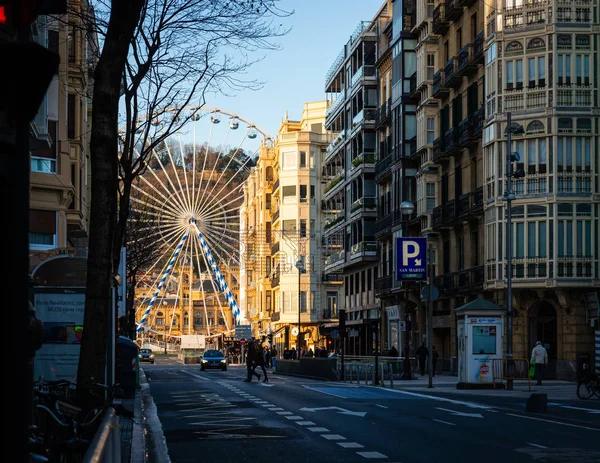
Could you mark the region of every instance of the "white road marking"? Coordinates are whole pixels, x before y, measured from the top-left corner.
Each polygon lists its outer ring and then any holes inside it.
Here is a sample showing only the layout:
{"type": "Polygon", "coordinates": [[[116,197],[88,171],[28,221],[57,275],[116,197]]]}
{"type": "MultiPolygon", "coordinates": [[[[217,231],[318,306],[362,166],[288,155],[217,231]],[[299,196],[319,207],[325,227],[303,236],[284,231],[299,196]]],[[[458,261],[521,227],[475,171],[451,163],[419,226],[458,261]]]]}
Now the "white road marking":
{"type": "Polygon", "coordinates": [[[445,402],[461,405],[464,405],[471,408],[486,409],[492,408],[491,406],[470,402],[451,399],[443,397],[432,396],[424,394],[406,391],[387,388],[383,388],[376,386],[367,386],[369,387],[373,387],[379,390],[383,389],[384,390],[395,393],[408,395],[410,396],[430,399],[445,402]]]}
{"type": "Polygon", "coordinates": [[[356,442],[339,442],[336,444],[344,448],[364,448],[364,446],[356,442]]]}
{"type": "Polygon", "coordinates": [[[448,409],[436,407],[439,411],[440,410],[453,414],[451,415],[459,416],[477,418],[482,418],[484,417],[480,414],[476,413],[466,413],[448,409]]]}
{"type": "Polygon", "coordinates": [[[366,412],[355,412],[339,407],[335,406],[332,406],[328,407],[324,407],[310,408],[304,407],[298,410],[300,411],[304,411],[311,412],[331,410],[336,410],[341,414],[357,416],[363,417],[368,413],[366,412]]]}
{"type": "Polygon", "coordinates": [[[359,455],[365,458],[370,459],[384,459],[388,458],[387,456],[378,452],[355,452],[359,455]]]}
{"type": "Polygon", "coordinates": [[[297,421],[296,424],[304,426],[314,426],[315,424],[314,422],[310,421],[297,421]]]}
{"type": "Polygon", "coordinates": [[[303,420],[303,417],[297,415],[293,415],[291,416],[285,416],[286,419],[293,420],[303,420]]]}
{"type": "Polygon", "coordinates": [[[345,399],[346,397],[341,395],[335,394],[328,392],[316,389],[312,387],[306,385],[302,387],[304,387],[307,389],[322,393],[328,395],[330,395],[336,397],[345,399]]]}
{"type": "Polygon", "coordinates": [[[386,409],[389,408],[389,407],[379,404],[374,404],[378,407],[386,409]]]}
{"type": "Polygon", "coordinates": [[[260,404],[264,407],[274,407],[274,405],[269,403],[263,403],[265,404],[260,404]]]}
{"type": "Polygon", "coordinates": [[[338,434],[323,434],[320,436],[328,440],[345,440],[346,438],[338,434]]]}
{"type": "Polygon", "coordinates": [[[288,411],[279,411],[275,413],[278,413],[276,414],[283,415],[292,415],[292,413],[288,411]]]}
{"type": "Polygon", "coordinates": [[[277,407],[276,408],[272,408],[269,410],[274,411],[279,411],[283,410],[283,408],[277,407]]]}
{"type": "Polygon", "coordinates": [[[306,429],[308,429],[312,432],[328,432],[330,431],[326,428],[322,427],[310,427],[306,429]]]}
{"type": "Polygon", "coordinates": [[[508,416],[512,416],[527,419],[541,421],[555,424],[560,425],[579,428],[593,431],[598,432],[600,432],[600,429],[594,428],[578,425],[567,423],[550,420],[545,419],[526,416],[519,415],[515,414],[507,413],[508,416]]]}
{"type": "Polygon", "coordinates": [[[437,419],[433,419],[433,421],[448,425],[456,426],[456,424],[449,422],[437,419]]]}
{"type": "Polygon", "coordinates": [[[531,443],[526,443],[529,445],[535,447],[545,449],[549,447],[547,447],[539,444],[531,443]]]}
{"type": "Polygon", "coordinates": [[[591,414],[600,414],[600,409],[591,409],[580,407],[568,406],[564,405],[560,405],[561,408],[578,410],[585,411],[591,414]]]}

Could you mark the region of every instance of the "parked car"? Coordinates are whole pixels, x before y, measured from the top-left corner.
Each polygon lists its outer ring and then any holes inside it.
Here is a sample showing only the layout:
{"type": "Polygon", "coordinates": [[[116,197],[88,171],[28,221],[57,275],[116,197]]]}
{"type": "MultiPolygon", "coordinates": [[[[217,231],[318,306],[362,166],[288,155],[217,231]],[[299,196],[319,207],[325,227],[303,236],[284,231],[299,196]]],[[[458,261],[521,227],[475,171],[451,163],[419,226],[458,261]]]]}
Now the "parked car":
{"type": "Polygon", "coordinates": [[[206,350],[201,357],[201,371],[208,369],[220,369],[223,371],[227,371],[227,361],[222,351],[218,350],[214,350],[206,350]]]}
{"type": "Polygon", "coordinates": [[[155,357],[152,350],[149,348],[141,348],[139,352],[139,359],[140,363],[143,362],[149,362],[153,364],[155,363],[155,357]]]}

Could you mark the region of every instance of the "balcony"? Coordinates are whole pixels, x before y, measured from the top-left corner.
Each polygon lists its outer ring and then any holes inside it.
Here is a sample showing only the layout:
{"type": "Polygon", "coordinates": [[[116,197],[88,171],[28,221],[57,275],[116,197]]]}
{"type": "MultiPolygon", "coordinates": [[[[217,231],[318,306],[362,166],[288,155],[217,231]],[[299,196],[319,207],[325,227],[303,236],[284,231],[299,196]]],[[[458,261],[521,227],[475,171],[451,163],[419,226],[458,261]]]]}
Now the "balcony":
{"type": "Polygon", "coordinates": [[[378,240],[391,232],[391,228],[393,224],[393,215],[391,213],[383,217],[378,218],[375,225],[375,236],[378,240]]]}
{"type": "Polygon", "coordinates": [[[343,223],[345,218],[345,214],[344,211],[340,211],[334,215],[325,222],[324,226],[324,230],[327,230],[334,227],[339,224],[343,223]]]}
{"type": "Polygon", "coordinates": [[[455,154],[460,153],[461,150],[458,141],[458,135],[459,131],[458,128],[453,127],[446,131],[444,138],[444,148],[445,156],[451,156],[455,154]]]}
{"type": "Polygon", "coordinates": [[[483,127],[484,113],[483,107],[481,107],[472,114],[469,115],[459,123],[458,132],[458,144],[462,147],[468,147],[476,145],[480,141],[483,127]]]}
{"type": "Polygon", "coordinates": [[[342,172],[332,178],[327,184],[324,189],[324,193],[327,193],[331,191],[343,181],[344,177],[344,173],[342,172]]]}
{"type": "Polygon", "coordinates": [[[433,209],[432,218],[432,228],[436,229],[443,228],[450,228],[457,217],[456,214],[456,200],[453,199],[446,202],[446,204],[442,206],[438,206],[433,209]]]}
{"type": "Polygon", "coordinates": [[[471,43],[466,45],[459,51],[458,56],[458,74],[461,76],[469,76],[477,72],[477,68],[478,66],[474,58],[474,44],[471,43]]]}
{"type": "Polygon", "coordinates": [[[375,295],[378,296],[391,292],[393,288],[394,279],[393,279],[395,275],[391,274],[386,276],[375,279],[375,295]]]}
{"type": "Polygon", "coordinates": [[[484,34],[482,30],[475,38],[474,43],[473,54],[474,60],[476,64],[484,64],[484,34]]]}
{"type": "Polygon", "coordinates": [[[446,19],[445,12],[445,4],[440,4],[433,10],[433,27],[432,29],[433,33],[441,35],[445,34],[449,30],[450,22],[446,19]]]}
{"type": "Polygon", "coordinates": [[[345,252],[343,249],[338,251],[333,252],[328,256],[325,257],[324,264],[326,272],[333,268],[344,264],[345,256],[345,252]]]}
{"type": "Polygon", "coordinates": [[[388,176],[391,175],[391,171],[390,167],[392,164],[392,160],[393,158],[391,154],[380,160],[378,160],[375,166],[375,182],[379,182],[388,176]]]}
{"type": "Polygon", "coordinates": [[[322,319],[324,320],[337,319],[338,317],[337,311],[333,310],[326,309],[322,310],[322,319]]]}
{"type": "Polygon", "coordinates": [[[458,0],[445,0],[445,19],[448,21],[455,21],[459,19],[463,13],[463,7],[459,5],[458,0]]]}
{"type": "Polygon", "coordinates": [[[356,244],[351,247],[350,256],[352,260],[359,257],[376,257],[377,255],[378,245],[377,241],[363,241],[356,244]]]}
{"type": "Polygon", "coordinates": [[[474,216],[478,216],[482,214],[483,210],[483,187],[479,187],[474,191],[460,196],[458,202],[458,216],[461,218],[466,218],[474,216]]]}
{"type": "Polygon", "coordinates": [[[326,117],[329,118],[329,116],[336,112],[336,110],[340,108],[345,100],[346,93],[344,88],[337,96],[335,99],[327,109],[326,112],[326,117]]]}
{"type": "Polygon", "coordinates": [[[279,252],[280,248],[280,242],[277,242],[273,244],[271,248],[271,255],[273,256],[277,254],[279,252]]]}
{"type": "Polygon", "coordinates": [[[432,96],[436,98],[442,98],[446,97],[449,93],[449,88],[445,85],[444,70],[438,70],[433,76],[433,81],[432,96]]]}
{"type": "Polygon", "coordinates": [[[444,70],[444,87],[456,89],[461,86],[462,80],[462,76],[458,72],[458,61],[456,57],[452,57],[446,62],[444,70]]]}
{"type": "Polygon", "coordinates": [[[279,218],[280,214],[280,210],[278,209],[272,212],[272,222],[276,222],[279,218]]]}
{"type": "Polygon", "coordinates": [[[342,273],[337,273],[323,272],[322,275],[322,282],[327,283],[341,283],[344,281],[344,277],[342,273]]]}
{"type": "Polygon", "coordinates": [[[274,195],[275,193],[278,189],[280,184],[280,182],[279,178],[274,182],[272,192],[274,195]]]}
{"type": "Polygon", "coordinates": [[[460,7],[469,7],[475,4],[476,0],[457,0],[457,5],[460,7]]]}
{"type": "Polygon", "coordinates": [[[365,197],[357,200],[352,203],[351,208],[351,217],[362,212],[376,212],[376,197],[365,197]]]}
{"type": "Polygon", "coordinates": [[[484,277],[484,266],[482,265],[463,270],[458,272],[456,282],[457,283],[456,288],[461,292],[470,292],[476,289],[480,289],[483,287],[484,277]]]}
{"type": "Polygon", "coordinates": [[[433,141],[433,157],[432,159],[434,163],[438,163],[443,160],[445,156],[444,147],[444,137],[439,137],[433,141]]]}
{"type": "Polygon", "coordinates": [[[417,89],[417,73],[416,71],[410,76],[409,85],[409,93],[411,97],[416,97],[418,96],[417,89]]]}
{"type": "Polygon", "coordinates": [[[270,278],[271,282],[271,288],[274,288],[279,286],[280,284],[280,274],[278,273],[273,273],[270,278]]]}
{"type": "Polygon", "coordinates": [[[390,119],[391,113],[391,99],[386,100],[388,101],[383,102],[380,106],[376,111],[375,119],[376,123],[376,129],[388,123],[390,119]]]}

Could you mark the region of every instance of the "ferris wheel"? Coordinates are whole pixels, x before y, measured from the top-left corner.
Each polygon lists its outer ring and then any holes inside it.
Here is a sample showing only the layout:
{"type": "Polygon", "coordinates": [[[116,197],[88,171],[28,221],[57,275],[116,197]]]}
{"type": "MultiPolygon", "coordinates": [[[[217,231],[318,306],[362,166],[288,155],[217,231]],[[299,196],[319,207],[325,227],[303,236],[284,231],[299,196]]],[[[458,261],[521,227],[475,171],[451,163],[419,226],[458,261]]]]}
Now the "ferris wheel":
{"type": "MultiPolygon", "coordinates": [[[[229,285],[238,282],[242,247],[240,239],[239,210],[243,201],[243,185],[261,146],[272,143],[272,138],[253,122],[235,113],[209,106],[187,106],[183,108],[169,108],[150,121],[155,138],[168,125],[168,118],[175,118],[179,130],[166,136],[162,142],[144,154],[145,171],[132,186],[131,203],[132,220],[143,221],[146,226],[144,233],[153,243],[156,258],[148,267],[138,284],[146,287],[139,301],[136,328],[138,332],[157,332],[152,327],[152,319],[167,298],[175,299],[174,304],[184,305],[182,288],[187,288],[187,302],[189,306],[187,332],[181,327],[178,332],[191,334],[192,319],[200,314],[206,321],[207,334],[212,335],[208,313],[219,312],[219,320],[225,320],[222,333],[234,330],[225,314],[228,310],[233,316],[233,325],[241,321],[240,309],[229,285]],[[194,287],[198,296],[194,302],[194,287]]],[[[173,319],[168,321],[170,330],[173,319]]]]}

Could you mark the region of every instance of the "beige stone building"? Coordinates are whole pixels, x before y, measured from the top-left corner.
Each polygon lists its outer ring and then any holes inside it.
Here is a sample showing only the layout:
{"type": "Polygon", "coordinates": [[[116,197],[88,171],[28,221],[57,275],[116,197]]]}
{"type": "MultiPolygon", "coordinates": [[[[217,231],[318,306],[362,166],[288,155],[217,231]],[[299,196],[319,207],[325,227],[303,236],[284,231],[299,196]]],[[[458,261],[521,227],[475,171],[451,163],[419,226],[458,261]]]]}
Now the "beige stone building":
{"type": "Polygon", "coordinates": [[[252,324],[255,337],[274,333],[274,341],[279,350],[296,346],[299,338],[302,348],[323,346],[331,339],[321,334],[320,326],[328,323],[337,323],[337,309],[340,281],[330,281],[323,268],[322,231],[325,218],[321,202],[323,176],[320,168],[325,150],[332,137],[324,127],[327,101],[305,103],[300,121],[290,120],[286,115],[272,146],[262,148],[257,164],[245,187],[245,197],[241,215],[243,257],[240,306],[252,324]],[[299,316],[301,324],[299,334],[297,330],[299,316]],[[298,263],[303,271],[299,274],[298,263]]]}
{"type": "MultiPolygon", "coordinates": [[[[31,265],[38,263],[36,255],[41,252],[56,248],[77,247],[84,246],[87,235],[89,210],[88,189],[89,130],[88,121],[88,77],[93,70],[93,60],[89,57],[87,32],[77,15],[65,15],[60,18],[42,17],[37,18],[37,42],[60,54],[60,68],[52,82],[32,126],[30,190],[30,229],[29,234],[31,265]]],[[[87,2],[72,2],[72,8],[89,9],[87,2]]]]}

